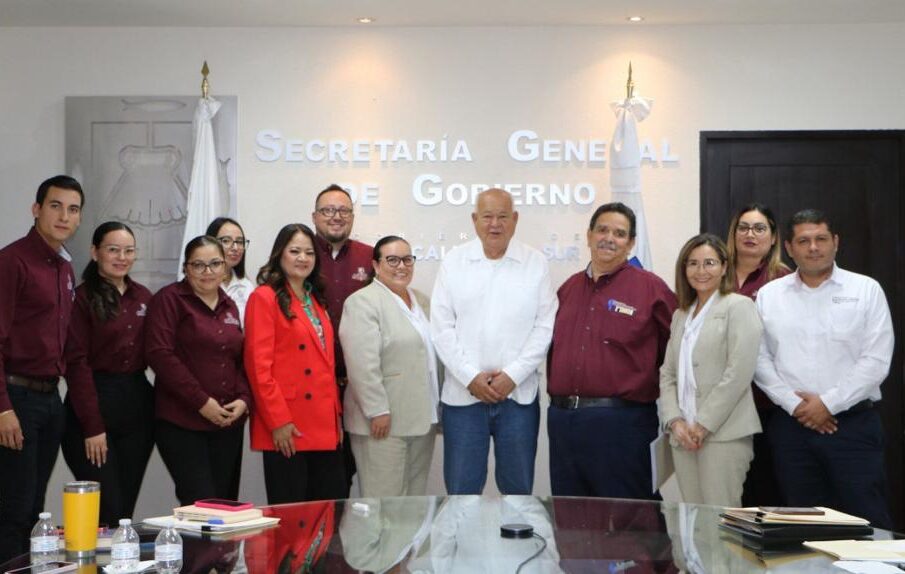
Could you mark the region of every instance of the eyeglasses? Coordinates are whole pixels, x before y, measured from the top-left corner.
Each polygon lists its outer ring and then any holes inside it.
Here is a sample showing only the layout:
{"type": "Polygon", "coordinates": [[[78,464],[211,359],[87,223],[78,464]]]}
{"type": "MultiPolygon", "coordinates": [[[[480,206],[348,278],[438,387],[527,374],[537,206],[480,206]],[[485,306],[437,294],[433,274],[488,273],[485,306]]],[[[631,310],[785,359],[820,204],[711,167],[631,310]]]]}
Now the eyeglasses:
{"type": "Polygon", "coordinates": [[[320,215],[324,217],[331,218],[338,214],[342,218],[348,218],[352,215],[353,211],[351,208],[346,207],[342,207],[326,206],[328,207],[323,207],[316,210],[320,215]]]}
{"type": "Polygon", "coordinates": [[[214,273],[220,272],[225,264],[225,260],[217,259],[206,263],[202,261],[193,261],[186,264],[191,270],[194,273],[199,275],[208,270],[214,273]]]}
{"type": "Polygon", "coordinates": [[[708,271],[715,270],[721,266],[721,262],[716,259],[711,259],[709,258],[702,261],[688,259],[685,263],[686,269],[693,269],[702,268],[708,271]]]}
{"type": "Polygon", "coordinates": [[[223,247],[224,249],[228,249],[232,248],[234,244],[239,249],[245,249],[251,241],[240,236],[235,238],[227,236],[222,237],[218,237],[217,240],[223,247]]]}
{"type": "Polygon", "coordinates": [[[761,236],[765,234],[769,228],[769,226],[765,224],[761,223],[757,223],[753,225],[750,225],[746,223],[739,223],[736,228],[736,233],[739,235],[746,235],[749,231],[753,231],[755,236],[761,236]]]}
{"type": "Polygon", "coordinates": [[[133,247],[122,247],[114,245],[101,246],[104,253],[114,258],[119,258],[121,255],[127,259],[134,259],[137,255],[137,250],[133,247]]]}
{"type": "Polygon", "coordinates": [[[390,255],[382,258],[390,267],[394,268],[398,267],[402,263],[406,267],[412,267],[416,260],[416,256],[412,255],[402,256],[404,257],[394,256],[390,255]]]}

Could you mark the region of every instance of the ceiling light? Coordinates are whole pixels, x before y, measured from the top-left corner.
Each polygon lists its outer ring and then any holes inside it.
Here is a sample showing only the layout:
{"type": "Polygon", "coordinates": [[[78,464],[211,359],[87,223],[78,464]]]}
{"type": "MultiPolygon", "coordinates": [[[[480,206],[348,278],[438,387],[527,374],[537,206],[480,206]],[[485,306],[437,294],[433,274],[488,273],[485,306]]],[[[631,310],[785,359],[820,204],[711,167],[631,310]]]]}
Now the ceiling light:
{"type": "Polygon", "coordinates": [[[631,17],[627,17],[627,20],[631,22],[641,22],[645,19],[644,18],[643,16],[629,16],[631,17]]]}
{"type": "Polygon", "coordinates": [[[368,24],[372,23],[376,21],[376,19],[371,17],[363,17],[357,19],[357,22],[363,24],[368,24]]]}

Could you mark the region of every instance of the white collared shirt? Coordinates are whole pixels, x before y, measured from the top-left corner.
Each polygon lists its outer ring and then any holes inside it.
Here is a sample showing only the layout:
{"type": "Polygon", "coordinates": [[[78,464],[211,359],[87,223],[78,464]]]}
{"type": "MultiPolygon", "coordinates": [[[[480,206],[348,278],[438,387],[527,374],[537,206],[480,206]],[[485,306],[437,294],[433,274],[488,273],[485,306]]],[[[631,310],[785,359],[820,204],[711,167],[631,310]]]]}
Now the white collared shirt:
{"type": "Polygon", "coordinates": [[[708,299],[697,315],[693,314],[696,302],[691,305],[686,316],[684,332],[680,345],[677,369],[677,380],[679,408],[688,424],[693,425],[696,421],[697,410],[696,395],[697,385],[694,373],[693,353],[702,327],[711,308],[721,297],[720,292],[715,292],[708,299]]]}
{"type": "Polygon", "coordinates": [[[503,370],[517,385],[510,398],[521,404],[531,404],[537,395],[539,375],[538,370],[545,358],[551,339],[558,302],[552,288],[547,260],[542,253],[514,239],[501,259],[491,260],[486,257],[480,240],[476,239],[452,249],[443,260],[433,290],[431,306],[431,333],[437,353],[446,367],[441,400],[448,405],[463,406],[479,402],[467,391],[467,386],[480,371],[503,370]]]}
{"type": "Polygon", "coordinates": [[[229,297],[234,301],[238,309],[240,317],[240,322],[244,329],[244,318],[247,302],[255,286],[248,278],[240,278],[232,271],[230,280],[228,284],[224,286],[224,290],[229,297]]]}
{"type": "Polygon", "coordinates": [[[765,326],[755,376],[756,383],[778,405],[791,414],[801,401],[794,391],[816,392],[832,415],[844,411],[865,399],[881,400],[880,386],[889,371],[894,343],[894,334],[887,301],[880,285],[870,277],[844,270],[834,265],[831,276],[816,288],[811,288],[802,282],[797,272],[771,282],[760,289],[755,303],[765,326]]]}

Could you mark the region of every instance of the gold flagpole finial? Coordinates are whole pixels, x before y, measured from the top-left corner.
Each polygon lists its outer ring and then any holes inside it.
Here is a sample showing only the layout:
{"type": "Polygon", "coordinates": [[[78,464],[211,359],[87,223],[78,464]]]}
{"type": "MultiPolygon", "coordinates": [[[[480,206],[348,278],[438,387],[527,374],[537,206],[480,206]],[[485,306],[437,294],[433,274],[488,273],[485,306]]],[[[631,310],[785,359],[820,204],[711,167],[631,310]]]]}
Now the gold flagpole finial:
{"type": "Polygon", "coordinates": [[[209,72],[209,68],[207,63],[205,59],[201,72],[203,79],[201,85],[202,98],[208,99],[210,87],[208,79],[209,72]]]}
{"type": "Polygon", "coordinates": [[[627,81],[626,88],[627,99],[631,99],[633,96],[634,85],[632,77],[632,66],[630,60],[628,70],[628,77],[627,81]]]}

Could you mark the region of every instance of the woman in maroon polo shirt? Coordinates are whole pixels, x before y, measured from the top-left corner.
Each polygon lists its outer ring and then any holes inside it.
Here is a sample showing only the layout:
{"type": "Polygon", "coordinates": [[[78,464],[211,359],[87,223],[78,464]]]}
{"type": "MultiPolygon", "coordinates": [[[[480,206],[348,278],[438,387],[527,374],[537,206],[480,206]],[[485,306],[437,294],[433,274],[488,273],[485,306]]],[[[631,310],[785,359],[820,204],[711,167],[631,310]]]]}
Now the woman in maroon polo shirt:
{"type": "Polygon", "coordinates": [[[97,226],[92,238],[91,259],[82,274],[83,283],[78,287],[66,342],[67,428],[61,443],[64,458],[77,480],[92,480],[101,482],[100,522],[112,526],[121,518],[131,518],[153,444],[153,390],[145,376],[144,327],[151,291],[128,277],[136,256],[135,238],[131,229],[123,223],[110,221],[97,226]]]}
{"type": "MultiPolygon", "coordinates": [[[[730,223],[727,240],[728,255],[731,261],[730,276],[737,293],[756,299],[758,290],[768,282],[788,274],[790,270],[781,260],[782,245],[779,228],[771,208],[758,203],[751,203],[737,210],[730,223]]],[[[742,505],[747,506],[769,505],[774,506],[783,504],[775,478],[771,452],[765,433],[754,435],[754,455],[743,490],[742,505]]],[[[755,403],[762,426],[766,428],[770,417],[776,407],[758,387],[752,384],[755,403]]]]}
{"type": "Polygon", "coordinates": [[[191,504],[202,498],[237,498],[243,438],[244,423],[251,400],[242,360],[243,337],[237,306],[220,287],[226,268],[225,255],[221,245],[214,237],[200,236],[190,241],[185,248],[184,267],[185,279],[162,288],[151,300],[146,331],[146,351],[148,363],[155,372],[156,441],[162,458],[174,481],[177,497],[182,504],[191,504]]]}

